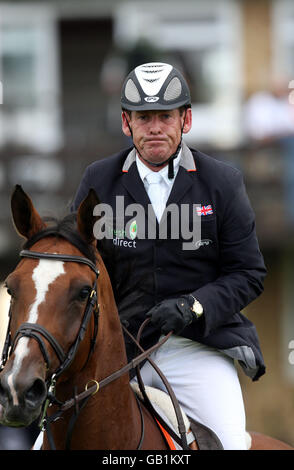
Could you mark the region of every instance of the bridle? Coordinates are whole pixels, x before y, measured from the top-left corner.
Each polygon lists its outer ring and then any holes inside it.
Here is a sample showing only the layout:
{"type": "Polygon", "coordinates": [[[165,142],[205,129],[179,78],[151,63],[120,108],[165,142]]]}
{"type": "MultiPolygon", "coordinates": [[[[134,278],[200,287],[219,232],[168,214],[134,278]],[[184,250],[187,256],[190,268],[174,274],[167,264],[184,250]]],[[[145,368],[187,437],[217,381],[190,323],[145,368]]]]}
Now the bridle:
{"type": "Polygon", "coordinates": [[[46,430],[47,413],[47,409],[50,404],[58,401],[54,396],[56,380],[71,364],[75,356],[80,344],[83,339],[92,314],[94,318],[94,328],[86,364],[94,349],[98,330],[99,308],[97,301],[97,282],[99,275],[99,271],[96,266],[90,259],[81,256],[73,255],[39,252],[28,250],[22,250],[19,255],[22,258],[43,259],[56,260],[66,262],[73,262],[87,265],[96,275],[83,315],[79,330],[75,340],[66,353],[57,340],[45,327],[39,324],[24,322],[18,329],[12,340],[10,325],[11,325],[11,306],[9,310],[9,318],[6,338],[4,344],[0,366],[0,371],[4,368],[5,364],[15,348],[20,338],[25,337],[33,338],[37,341],[45,362],[46,370],[50,370],[50,362],[49,355],[43,339],[46,339],[54,351],[59,361],[59,365],[47,380],[47,398],[44,403],[40,421],[40,429],[46,430]]]}
{"type": "MultiPolygon", "coordinates": [[[[170,336],[171,332],[155,345],[144,351],[140,345],[122,324],[124,330],[136,344],[141,354],[124,366],[99,382],[93,379],[87,383],[84,391],[78,394],[75,389],[74,397],[63,403],[55,398],[55,387],[57,379],[71,364],[75,356],[80,343],[83,339],[92,314],[94,318],[94,328],[86,364],[94,349],[98,331],[99,307],[97,289],[97,283],[99,275],[99,271],[96,266],[90,259],[81,256],[22,250],[19,255],[22,258],[43,259],[56,260],[66,262],[74,262],[84,264],[91,268],[96,277],[91,290],[76,339],[66,353],[51,333],[44,327],[36,323],[24,323],[20,326],[12,340],[10,327],[11,321],[11,306],[9,312],[8,327],[0,364],[0,373],[20,338],[27,337],[35,339],[38,343],[48,371],[50,367],[50,359],[43,337],[49,342],[59,360],[59,366],[47,381],[47,397],[44,402],[39,425],[42,431],[46,431],[51,449],[56,449],[51,433],[50,424],[60,418],[63,412],[73,407],[75,412],[71,419],[66,439],[66,448],[69,449],[74,425],[80,412],[84,407],[90,397],[103,387],[107,385],[132,369],[136,369],[141,391],[146,401],[148,400],[139,373],[139,364],[147,359],[159,373],[172,399],[179,424],[182,448],[188,448],[186,441],[183,419],[176,399],[166,379],[154,363],[149,359],[149,355],[163,344],[170,336]],[[47,409],[53,404],[57,404],[59,408],[55,414],[48,418],[47,409]],[[90,386],[91,381],[95,384],[90,386]]],[[[141,435],[137,450],[141,448],[144,438],[144,420],[140,402],[136,395],[141,421],[141,435]]],[[[140,334],[148,320],[141,325],[140,334]]],[[[177,436],[170,430],[175,440],[179,440],[177,436]]],[[[158,414],[156,419],[161,420],[158,414]]],[[[152,407],[151,402],[148,407],[152,407]]]]}
{"type": "Polygon", "coordinates": [[[59,361],[59,365],[53,374],[55,379],[69,367],[73,360],[79,345],[83,338],[92,314],[94,314],[94,333],[91,342],[89,354],[93,351],[98,329],[98,323],[99,311],[97,303],[97,281],[99,273],[94,263],[87,258],[81,256],[60,254],[22,250],[19,257],[38,259],[47,259],[68,262],[74,262],[84,264],[90,267],[94,272],[96,276],[83,316],[79,330],[75,340],[67,352],[64,352],[57,340],[45,327],[36,323],[24,323],[20,326],[12,341],[10,328],[11,316],[11,308],[9,312],[9,320],[7,334],[2,355],[0,370],[3,369],[8,357],[13,351],[17,343],[21,337],[27,337],[34,338],[38,343],[48,371],[50,368],[50,361],[48,352],[45,344],[43,338],[47,340],[53,349],[59,361]]]}

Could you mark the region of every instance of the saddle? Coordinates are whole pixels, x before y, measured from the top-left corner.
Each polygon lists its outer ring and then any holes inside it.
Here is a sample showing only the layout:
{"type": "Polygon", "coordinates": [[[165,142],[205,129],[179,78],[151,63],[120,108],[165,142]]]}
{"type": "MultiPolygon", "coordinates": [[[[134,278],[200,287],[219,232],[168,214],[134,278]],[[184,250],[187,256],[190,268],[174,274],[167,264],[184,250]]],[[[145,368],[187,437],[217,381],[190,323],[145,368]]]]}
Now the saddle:
{"type": "MultiPolygon", "coordinates": [[[[180,443],[179,445],[180,437],[178,429],[178,424],[175,410],[170,397],[166,392],[149,386],[145,386],[145,391],[156,415],[155,417],[159,424],[170,447],[177,450],[182,450],[180,443]],[[159,417],[161,418],[159,422],[159,417]]],[[[181,411],[186,431],[186,439],[188,445],[195,441],[199,450],[223,450],[223,447],[218,437],[211,429],[187,416],[181,407],[181,411]]],[[[144,398],[138,384],[133,382],[131,386],[138,398],[144,402],[144,398]]]]}

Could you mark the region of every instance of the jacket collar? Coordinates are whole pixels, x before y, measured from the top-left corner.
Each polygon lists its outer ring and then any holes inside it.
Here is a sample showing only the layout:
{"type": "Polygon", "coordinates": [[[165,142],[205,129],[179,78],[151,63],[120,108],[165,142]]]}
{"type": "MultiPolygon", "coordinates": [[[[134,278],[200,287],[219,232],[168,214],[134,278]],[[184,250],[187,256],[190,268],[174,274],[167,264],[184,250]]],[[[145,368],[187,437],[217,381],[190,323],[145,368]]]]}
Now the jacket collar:
{"type": "MultiPolygon", "coordinates": [[[[173,203],[177,203],[191,187],[195,181],[194,175],[197,174],[196,166],[194,160],[191,150],[183,143],[182,151],[182,156],[178,173],[176,177],[166,205],[173,203]]],[[[144,206],[147,214],[148,205],[150,201],[137,168],[136,161],[136,152],[133,148],[128,155],[123,166],[122,170],[124,174],[122,179],[122,183],[128,192],[136,202],[144,206]]]]}
{"type": "MultiPolygon", "coordinates": [[[[188,172],[195,171],[197,170],[196,167],[194,159],[191,151],[185,143],[186,142],[182,142],[182,147],[181,158],[179,164],[181,166],[188,172]]],[[[133,148],[127,157],[122,168],[123,173],[127,173],[132,165],[136,160],[136,150],[137,149],[133,148]]]]}

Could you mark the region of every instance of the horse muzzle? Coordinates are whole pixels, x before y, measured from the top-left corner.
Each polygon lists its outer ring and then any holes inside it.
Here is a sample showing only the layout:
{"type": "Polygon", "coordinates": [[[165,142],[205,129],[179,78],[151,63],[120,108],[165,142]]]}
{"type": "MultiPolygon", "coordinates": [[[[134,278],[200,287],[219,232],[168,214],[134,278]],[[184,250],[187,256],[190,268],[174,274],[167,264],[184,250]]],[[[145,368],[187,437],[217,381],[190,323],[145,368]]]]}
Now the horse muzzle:
{"type": "Polygon", "coordinates": [[[3,371],[0,376],[0,422],[2,425],[15,427],[28,426],[40,415],[43,402],[46,399],[47,391],[46,383],[42,378],[38,377],[29,378],[24,380],[13,380],[11,373],[3,371]]]}

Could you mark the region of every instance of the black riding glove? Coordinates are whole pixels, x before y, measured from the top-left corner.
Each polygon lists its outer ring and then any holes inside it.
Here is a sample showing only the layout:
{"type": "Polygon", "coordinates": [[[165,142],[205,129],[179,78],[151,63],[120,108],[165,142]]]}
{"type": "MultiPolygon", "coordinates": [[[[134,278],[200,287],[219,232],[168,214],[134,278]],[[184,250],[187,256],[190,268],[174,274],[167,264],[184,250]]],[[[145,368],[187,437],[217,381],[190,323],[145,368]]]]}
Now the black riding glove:
{"type": "Polygon", "coordinates": [[[171,299],[165,300],[156,305],[150,310],[147,313],[147,317],[151,317],[151,323],[155,326],[159,328],[163,334],[168,334],[172,330],[176,334],[180,333],[182,330],[194,320],[198,320],[195,314],[191,309],[193,303],[193,299],[190,299],[189,296],[183,296],[176,299],[171,299]]]}

